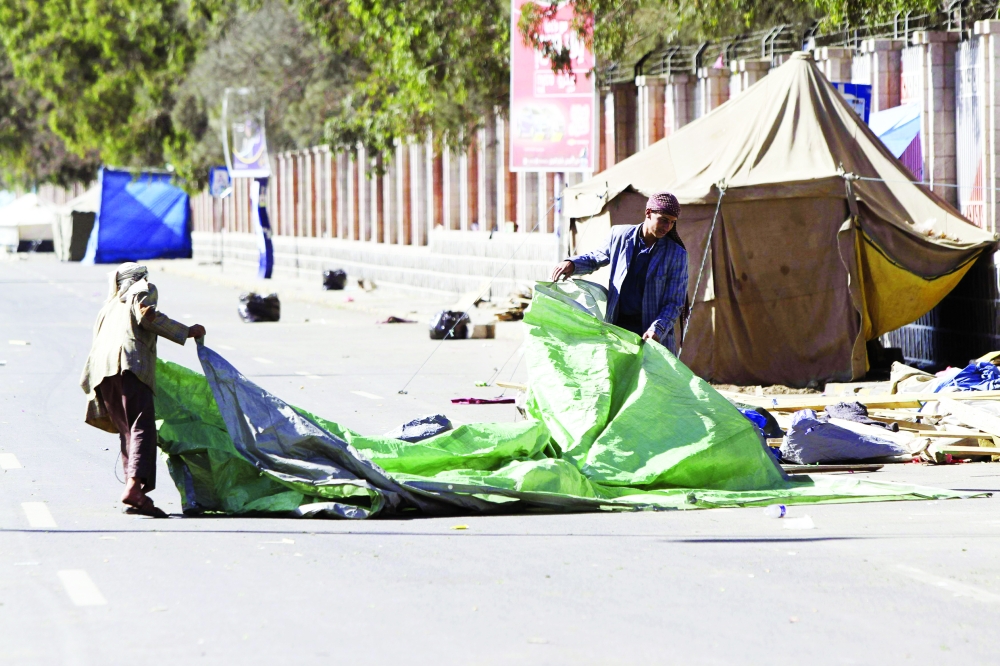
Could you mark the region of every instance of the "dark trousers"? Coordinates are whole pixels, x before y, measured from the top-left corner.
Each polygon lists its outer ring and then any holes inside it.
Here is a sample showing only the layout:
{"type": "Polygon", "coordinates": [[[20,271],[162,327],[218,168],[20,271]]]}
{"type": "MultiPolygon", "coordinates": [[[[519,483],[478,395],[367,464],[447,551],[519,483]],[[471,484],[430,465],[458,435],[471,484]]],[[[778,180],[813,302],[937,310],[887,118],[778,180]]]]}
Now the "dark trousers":
{"type": "Polygon", "coordinates": [[[125,371],[119,375],[106,377],[97,388],[97,392],[111,420],[119,432],[125,478],[137,478],[145,492],[155,489],[157,436],[155,424],[154,397],[152,390],[131,372],[125,371]]]}
{"type": "Polygon", "coordinates": [[[629,315],[619,314],[615,323],[615,325],[630,331],[640,336],[641,337],[645,332],[642,327],[642,318],[641,314],[635,315],[629,315]]]}

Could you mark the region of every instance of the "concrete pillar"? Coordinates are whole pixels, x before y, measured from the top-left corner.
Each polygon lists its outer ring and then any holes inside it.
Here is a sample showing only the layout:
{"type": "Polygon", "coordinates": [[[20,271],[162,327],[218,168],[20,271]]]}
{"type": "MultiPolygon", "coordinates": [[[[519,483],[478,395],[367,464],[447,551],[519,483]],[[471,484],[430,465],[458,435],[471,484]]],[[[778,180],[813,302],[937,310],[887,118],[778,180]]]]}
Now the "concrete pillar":
{"type": "MultiPolygon", "coordinates": [[[[734,94],[731,86],[729,97],[730,99],[740,93],[745,91],[764,77],[769,71],[771,67],[771,63],[769,59],[740,59],[735,63],[738,69],[739,91],[734,94]]],[[[732,77],[730,77],[731,82],[732,84],[732,77]]]]}
{"type": "Polygon", "coordinates": [[[602,170],[606,170],[616,163],[616,139],[615,111],[614,94],[610,88],[603,92],[601,101],[603,124],[600,130],[602,135],[604,146],[602,170]]]}
{"type": "Polygon", "coordinates": [[[367,165],[366,174],[366,182],[369,195],[369,215],[370,233],[368,240],[374,243],[380,243],[384,241],[384,213],[382,191],[382,176],[378,174],[378,169],[381,165],[381,156],[370,158],[367,165]]]}
{"type": "Polygon", "coordinates": [[[900,105],[901,101],[901,51],[905,44],[902,40],[878,39],[869,39],[862,42],[860,58],[866,58],[868,62],[868,81],[862,81],[855,79],[854,83],[866,83],[872,86],[871,112],[880,111],[900,105]]]}
{"type": "Polygon", "coordinates": [[[301,220],[302,220],[300,208],[301,194],[301,190],[300,186],[302,173],[300,160],[298,154],[291,154],[290,159],[292,166],[292,177],[291,181],[292,191],[292,215],[293,219],[292,226],[292,235],[297,236],[301,235],[301,220]]]}
{"type": "Polygon", "coordinates": [[[409,190],[410,212],[410,243],[414,245],[426,245],[426,201],[424,179],[426,173],[425,164],[422,154],[422,146],[415,138],[411,138],[408,144],[409,190]]]}
{"type": "Polygon", "coordinates": [[[638,116],[636,134],[637,151],[643,150],[664,137],[664,98],[665,86],[663,77],[645,76],[638,76],[635,80],[637,91],[637,110],[638,116]]]}
{"type": "Polygon", "coordinates": [[[729,71],[722,69],[717,69],[713,67],[700,67],[698,71],[696,110],[702,118],[729,99],[729,71]]]}
{"type": "Polygon", "coordinates": [[[343,151],[339,151],[332,156],[335,166],[333,174],[335,186],[335,205],[334,209],[335,221],[335,237],[343,239],[347,237],[347,217],[346,208],[347,196],[345,186],[346,160],[343,151]]]}
{"type": "Polygon", "coordinates": [[[819,68],[830,82],[852,82],[852,64],[853,53],[852,49],[841,47],[819,47],[812,52],[819,68]]]}
{"type": "Polygon", "coordinates": [[[358,159],[357,148],[347,151],[347,239],[352,240],[361,240],[361,218],[359,213],[358,192],[358,159]]]}
{"type": "Polygon", "coordinates": [[[331,238],[337,237],[337,191],[336,185],[337,181],[337,166],[334,155],[329,146],[323,145],[322,151],[325,167],[325,174],[324,178],[327,195],[326,206],[326,216],[327,222],[326,237],[331,238]]]}
{"type": "Polygon", "coordinates": [[[620,162],[636,152],[637,96],[636,88],[633,82],[612,84],[613,93],[614,111],[615,153],[616,162],[620,162]]]}
{"type": "Polygon", "coordinates": [[[983,85],[979,95],[982,108],[981,116],[984,120],[982,145],[983,161],[983,192],[985,203],[984,229],[995,234],[998,230],[998,188],[1000,188],[1000,21],[995,20],[977,21],[974,27],[974,33],[980,41],[979,48],[984,68],[983,85]]]}
{"type": "Polygon", "coordinates": [[[596,168],[597,172],[603,171],[608,167],[607,142],[606,128],[607,124],[605,109],[605,99],[607,92],[604,88],[595,91],[595,107],[597,110],[594,130],[597,135],[597,142],[596,168]]]}
{"type": "Polygon", "coordinates": [[[506,123],[502,117],[494,115],[496,143],[495,160],[496,170],[494,174],[494,178],[496,185],[496,218],[495,223],[498,230],[502,232],[506,230],[507,222],[512,221],[508,202],[510,195],[508,184],[506,123]]]}
{"type": "Polygon", "coordinates": [[[469,186],[469,182],[471,173],[469,155],[469,145],[466,150],[456,151],[457,155],[457,180],[456,184],[457,194],[458,220],[457,227],[463,231],[469,230],[472,220],[470,214],[470,206],[471,194],[469,186]]]}
{"type": "Polygon", "coordinates": [[[489,196],[489,185],[491,178],[487,175],[493,173],[493,168],[488,164],[488,160],[493,150],[492,141],[488,134],[487,128],[492,124],[491,118],[487,117],[483,128],[478,130],[476,140],[478,147],[476,158],[476,196],[475,201],[476,217],[482,230],[492,230],[493,222],[490,215],[489,196]]]}
{"type": "Polygon", "coordinates": [[[528,203],[532,194],[529,190],[531,186],[528,180],[528,174],[523,171],[518,171],[515,175],[517,182],[517,215],[514,220],[517,225],[517,231],[528,231],[528,223],[531,212],[528,203]]]}
{"type": "Polygon", "coordinates": [[[545,213],[545,231],[551,233],[555,233],[555,213],[557,192],[556,191],[556,173],[545,173],[545,179],[546,184],[545,191],[546,195],[543,202],[545,213]]]}
{"type": "Polygon", "coordinates": [[[467,229],[473,229],[477,230],[481,228],[479,187],[480,155],[479,133],[477,132],[473,141],[469,144],[465,153],[466,174],[463,179],[466,192],[463,207],[467,220],[467,229]]]}
{"type": "Polygon", "coordinates": [[[695,82],[694,77],[688,74],[670,74],[664,78],[664,136],[669,136],[691,121],[693,117],[693,107],[695,82]]]}
{"type": "Polygon", "coordinates": [[[921,133],[921,140],[924,159],[924,180],[929,182],[932,190],[953,205],[958,205],[956,187],[946,187],[956,183],[955,102],[955,57],[958,34],[941,31],[917,31],[912,36],[913,45],[920,47],[922,83],[921,95],[923,106],[921,133]]]}

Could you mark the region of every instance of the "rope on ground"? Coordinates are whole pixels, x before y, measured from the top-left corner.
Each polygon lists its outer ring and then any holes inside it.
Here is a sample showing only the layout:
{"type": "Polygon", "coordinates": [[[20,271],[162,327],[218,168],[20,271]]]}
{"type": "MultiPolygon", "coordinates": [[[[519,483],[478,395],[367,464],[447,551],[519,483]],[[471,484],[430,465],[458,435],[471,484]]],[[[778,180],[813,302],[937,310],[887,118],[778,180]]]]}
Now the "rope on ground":
{"type": "MultiPolygon", "coordinates": [[[[473,302],[473,307],[490,289],[493,283],[506,268],[527,241],[530,234],[534,232],[557,204],[562,200],[562,196],[554,198],[545,213],[539,217],[532,229],[525,233],[522,241],[498,270],[473,302]]],[[[467,319],[468,311],[464,311],[441,340],[432,350],[413,374],[398,392],[401,396],[407,394],[407,388],[445,341],[449,339],[458,325],[467,319]]]]}
{"type": "MultiPolygon", "coordinates": [[[[721,208],[721,204],[727,188],[725,180],[721,180],[715,185],[719,192],[719,196],[716,208],[708,234],[695,286],[693,299],[697,300],[708,257],[710,253],[714,231],[721,208]]],[[[686,335],[690,326],[691,318],[695,301],[692,300],[685,318],[680,344],[678,347],[678,357],[680,357],[686,335]]]]}

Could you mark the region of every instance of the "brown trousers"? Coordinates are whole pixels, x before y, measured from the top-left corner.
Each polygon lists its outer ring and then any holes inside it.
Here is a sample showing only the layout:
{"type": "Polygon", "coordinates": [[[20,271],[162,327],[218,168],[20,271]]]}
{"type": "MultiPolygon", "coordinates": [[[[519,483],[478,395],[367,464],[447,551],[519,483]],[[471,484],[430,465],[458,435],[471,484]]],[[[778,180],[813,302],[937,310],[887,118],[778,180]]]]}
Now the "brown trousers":
{"type": "Polygon", "coordinates": [[[118,375],[106,377],[96,389],[97,394],[102,402],[109,417],[119,432],[123,467],[126,478],[138,478],[144,492],[155,489],[157,437],[155,424],[154,397],[152,390],[128,370],[118,375]]]}

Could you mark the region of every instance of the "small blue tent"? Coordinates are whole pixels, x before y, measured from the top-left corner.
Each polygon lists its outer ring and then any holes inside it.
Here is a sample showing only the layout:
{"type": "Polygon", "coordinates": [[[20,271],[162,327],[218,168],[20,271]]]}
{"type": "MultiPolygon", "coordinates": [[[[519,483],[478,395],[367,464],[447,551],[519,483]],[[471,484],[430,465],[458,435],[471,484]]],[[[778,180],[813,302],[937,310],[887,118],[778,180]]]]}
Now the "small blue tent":
{"type": "Polygon", "coordinates": [[[918,102],[890,108],[870,114],[869,127],[890,151],[896,157],[908,168],[918,182],[923,180],[923,160],[920,136],[921,122],[921,104],[918,102]]]}
{"type": "Polygon", "coordinates": [[[156,258],[190,258],[192,254],[189,197],[183,190],[173,185],[169,174],[142,173],[137,175],[124,171],[102,168],[99,175],[100,205],[88,243],[83,263],[114,263],[156,258]]]}

